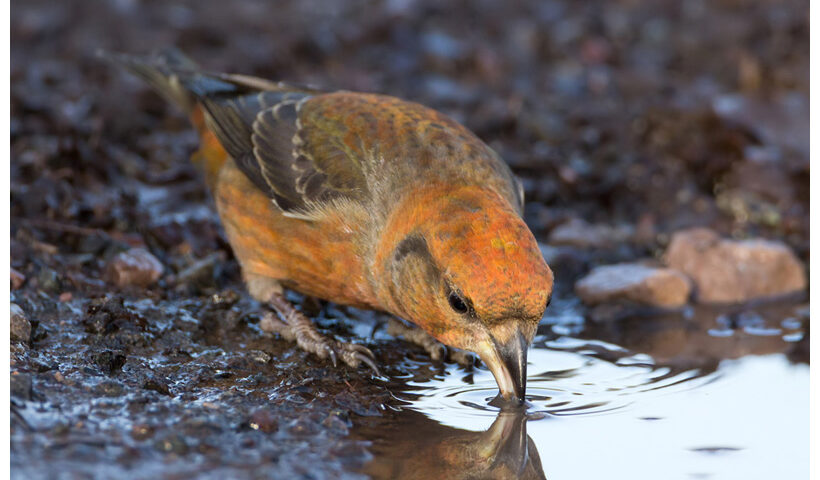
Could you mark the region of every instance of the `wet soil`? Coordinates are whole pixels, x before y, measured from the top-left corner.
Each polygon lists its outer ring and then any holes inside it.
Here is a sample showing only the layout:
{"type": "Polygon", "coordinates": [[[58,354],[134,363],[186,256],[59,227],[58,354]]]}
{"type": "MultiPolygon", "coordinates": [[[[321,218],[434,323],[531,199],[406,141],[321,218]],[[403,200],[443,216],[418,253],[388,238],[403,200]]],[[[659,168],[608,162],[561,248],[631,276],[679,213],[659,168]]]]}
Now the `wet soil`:
{"type": "MultiPolygon", "coordinates": [[[[11,301],[20,307],[31,326],[30,337],[11,343],[11,465],[14,478],[354,478],[384,475],[384,458],[397,458],[413,446],[380,442],[392,429],[442,439],[450,446],[427,451],[443,455],[469,444],[509,445],[510,437],[528,443],[517,419],[503,420],[480,437],[405,410],[413,385],[439,377],[446,369],[418,349],[379,331],[385,316],[292,296],[328,333],[367,344],[377,356],[385,378],[371,378],[366,371],[332,367],[259,330],[263,307],[249,298],[203,182],[187,160],[198,142],[185,119],[138,81],[97,60],[96,49],[141,53],[174,44],[206,67],[335,88],[387,93],[431,105],[463,122],[500,153],[523,180],[528,201],[525,218],[542,243],[556,226],[573,218],[625,228],[635,234],[598,248],[544,246],[557,277],[556,302],[539,329],[540,349],[563,336],[593,342],[578,351],[606,357],[610,349],[593,347],[599,339],[651,356],[658,365],[714,370],[722,359],[778,352],[797,364],[808,363],[808,313],[803,299],[723,310],[698,309],[660,315],[624,305],[586,311],[571,292],[575,280],[596,264],[660,256],[673,230],[706,225],[727,236],[775,238],[787,242],[804,262],[809,258],[808,55],[808,1],[535,2],[437,1],[267,2],[39,1],[11,2],[11,301]],[[105,271],[116,255],[136,246],[149,250],[165,267],[159,281],[148,287],[119,287],[105,271]],[[759,334],[773,327],[799,336],[787,340],[759,334]]],[[[493,472],[538,472],[533,460],[522,466],[514,455],[501,456],[493,472]]]]}

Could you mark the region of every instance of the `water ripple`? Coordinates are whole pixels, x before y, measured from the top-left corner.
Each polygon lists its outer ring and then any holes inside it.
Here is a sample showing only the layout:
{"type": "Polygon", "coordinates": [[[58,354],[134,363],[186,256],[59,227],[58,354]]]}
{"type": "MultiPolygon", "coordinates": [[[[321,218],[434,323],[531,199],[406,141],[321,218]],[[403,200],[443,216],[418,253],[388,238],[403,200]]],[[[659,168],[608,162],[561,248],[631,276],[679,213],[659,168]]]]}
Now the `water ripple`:
{"type": "MultiPolygon", "coordinates": [[[[633,355],[619,347],[601,342],[586,343],[563,341],[549,347],[534,348],[529,352],[527,398],[530,411],[554,417],[581,415],[601,415],[626,408],[644,398],[694,388],[714,380],[716,373],[704,374],[699,369],[676,371],[667,367],[657,367],[649,356],[641,354],[633,355]],[[598,357],[601,352],[617,353],[619,358],[609,361],[598,357]]],[[[412,392],[409,407],[448,423],[447,419],[440,419],[441,415],[462,417],[457,423],[463,426],[465,418],[471,416],[494,417],[499,409],[488,404],[498,392],[496,384],[489,371],[481,369],[468,376],[458,367],[450,366],[443,375],[432,381],[408,383],[412,392]]]]}

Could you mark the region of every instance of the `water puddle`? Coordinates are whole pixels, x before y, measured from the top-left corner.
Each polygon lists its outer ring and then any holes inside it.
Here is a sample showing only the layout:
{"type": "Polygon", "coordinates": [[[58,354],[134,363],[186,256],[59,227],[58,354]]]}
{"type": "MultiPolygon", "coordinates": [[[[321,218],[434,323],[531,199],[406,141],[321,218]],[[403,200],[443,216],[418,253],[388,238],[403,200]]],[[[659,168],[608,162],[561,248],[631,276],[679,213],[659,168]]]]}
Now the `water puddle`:
{"type": "Polygon", "coordinates": [[[795,359],[793,338],[803,337],[797,324],[782,324],[782,311],[766,317],[765,310],[758,325],[726,324],[727,315],[710,312],[689,312],[688,318],[643,319],[637,324],[623,323],[615,330],[593,332],[595,340],[556,335],[543,335],[530,350],[526,413],[503,413],[487,404],[498,393],[492,375],[484,369],[469,371],[451,365],[430,381],[409,380],[397,396],[406,403],[391,417],[360,422],[354,435],[370,442],[373,459],[363,471],[375,478],[537,478],[692,479],[805,478],[808,474],[808,440],[809,368],[806,360],[795,359]],[[620,339],[629,347],[599,338],[620,339]]]}

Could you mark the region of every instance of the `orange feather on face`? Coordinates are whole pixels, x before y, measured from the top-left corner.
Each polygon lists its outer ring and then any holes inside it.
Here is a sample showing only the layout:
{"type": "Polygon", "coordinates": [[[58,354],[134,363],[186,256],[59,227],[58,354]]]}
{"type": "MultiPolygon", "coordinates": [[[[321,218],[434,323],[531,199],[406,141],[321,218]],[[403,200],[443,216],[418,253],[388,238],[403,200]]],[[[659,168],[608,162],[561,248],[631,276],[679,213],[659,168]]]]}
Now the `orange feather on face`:
{"type": "Polygon", "coordinates": [[[523,399],[526,377],[526,352],[552,293],[553,277],[532,234],[521,218],[523,203],[520,185],[498,155],[467,129],[445,115],[425,107],[388,96],[347,92],[324,92],[237,75],[201,73],[189,60],[173,55],[152,62],[125,56],[118,60],[188,111],[201,137],[201,147],[194,157],[213,193],[223,225],[252,293],[265,301],[271,290],[254,288],[250,279],[261,279],[278,288],[285,287],[342,304],[388,311],[414,323],[444,344],[477,352],[494,373],[504,397],[523,399]]]}
{"type": "Polygon", "coordinates": [[[399,206],[386,225],[374,262],[383,273],[379,277],[390,277],[389,271],[401,268],[401,260],[392,255],[401,240],[415,234],[424,239],[433,263],[441,272],[437,275],[409,275],[399,288],[389,282],[382,283],[383,307],[402,317],[411,319],[445,344],[470,349],[470,330],[448,303],[448,290],[454,290],[470,303],[471,313],[485,325],[501,324],[509,320],[535,325],[543,314],[552,286],[552,276],[529,229],[506,201],[490,189],[472,186],[455,188],[445,185],[433,185],[413,191],[399,206]]]}

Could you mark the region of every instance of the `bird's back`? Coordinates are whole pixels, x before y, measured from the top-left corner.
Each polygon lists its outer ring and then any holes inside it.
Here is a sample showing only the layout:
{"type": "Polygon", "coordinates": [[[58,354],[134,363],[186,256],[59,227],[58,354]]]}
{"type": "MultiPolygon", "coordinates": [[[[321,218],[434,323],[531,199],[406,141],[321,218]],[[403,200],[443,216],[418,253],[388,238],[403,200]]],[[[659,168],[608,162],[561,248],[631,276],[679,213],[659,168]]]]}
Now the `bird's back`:
{"type": "MultiPolygon", "coordinates": [[[[349,201],[359,203],[375,214],[387,213],[403,192],[422,184],[439,183],[457,188],[468,184],[491,189],[507,200],[515,211],[521,212],[523,201],[521,187],[506,165],[494,151],[467,129],[446,115],[416,103],[389,96],[345,91],[330,92],[242,75],[205,72],[177,51],[171,50],[152,57],[112,56],[114,60],[140,75],[162,94],[187,110],[200,128],[203,144],[210,144],[214,137],[244,174],[287,215],[308,219],[334,202],[349,201]]],[[[203,167],[212,177],[219,169],[207,164],[203,167]]]]}
{"type": "Polygon", "coordinates": [[[375,207],[382,206],[388,209],[401,192],[410,190],[421,184],[441,183],[455,188],[473,184],[492,189],[507,199],[516,210],[521,208],[518,184],[507,166],[494,151],[467,129],[446,115],[416,103],[402,100],[391,96],[340,91],[311,97],[301,105],[299,114],[300,128],[299,137],[309,145],[308,150],[325,157],[330,171],[341,164],[352,173],[339,171],[339,175],[349,174],[357,177],[353,183],[375,207]]]}

